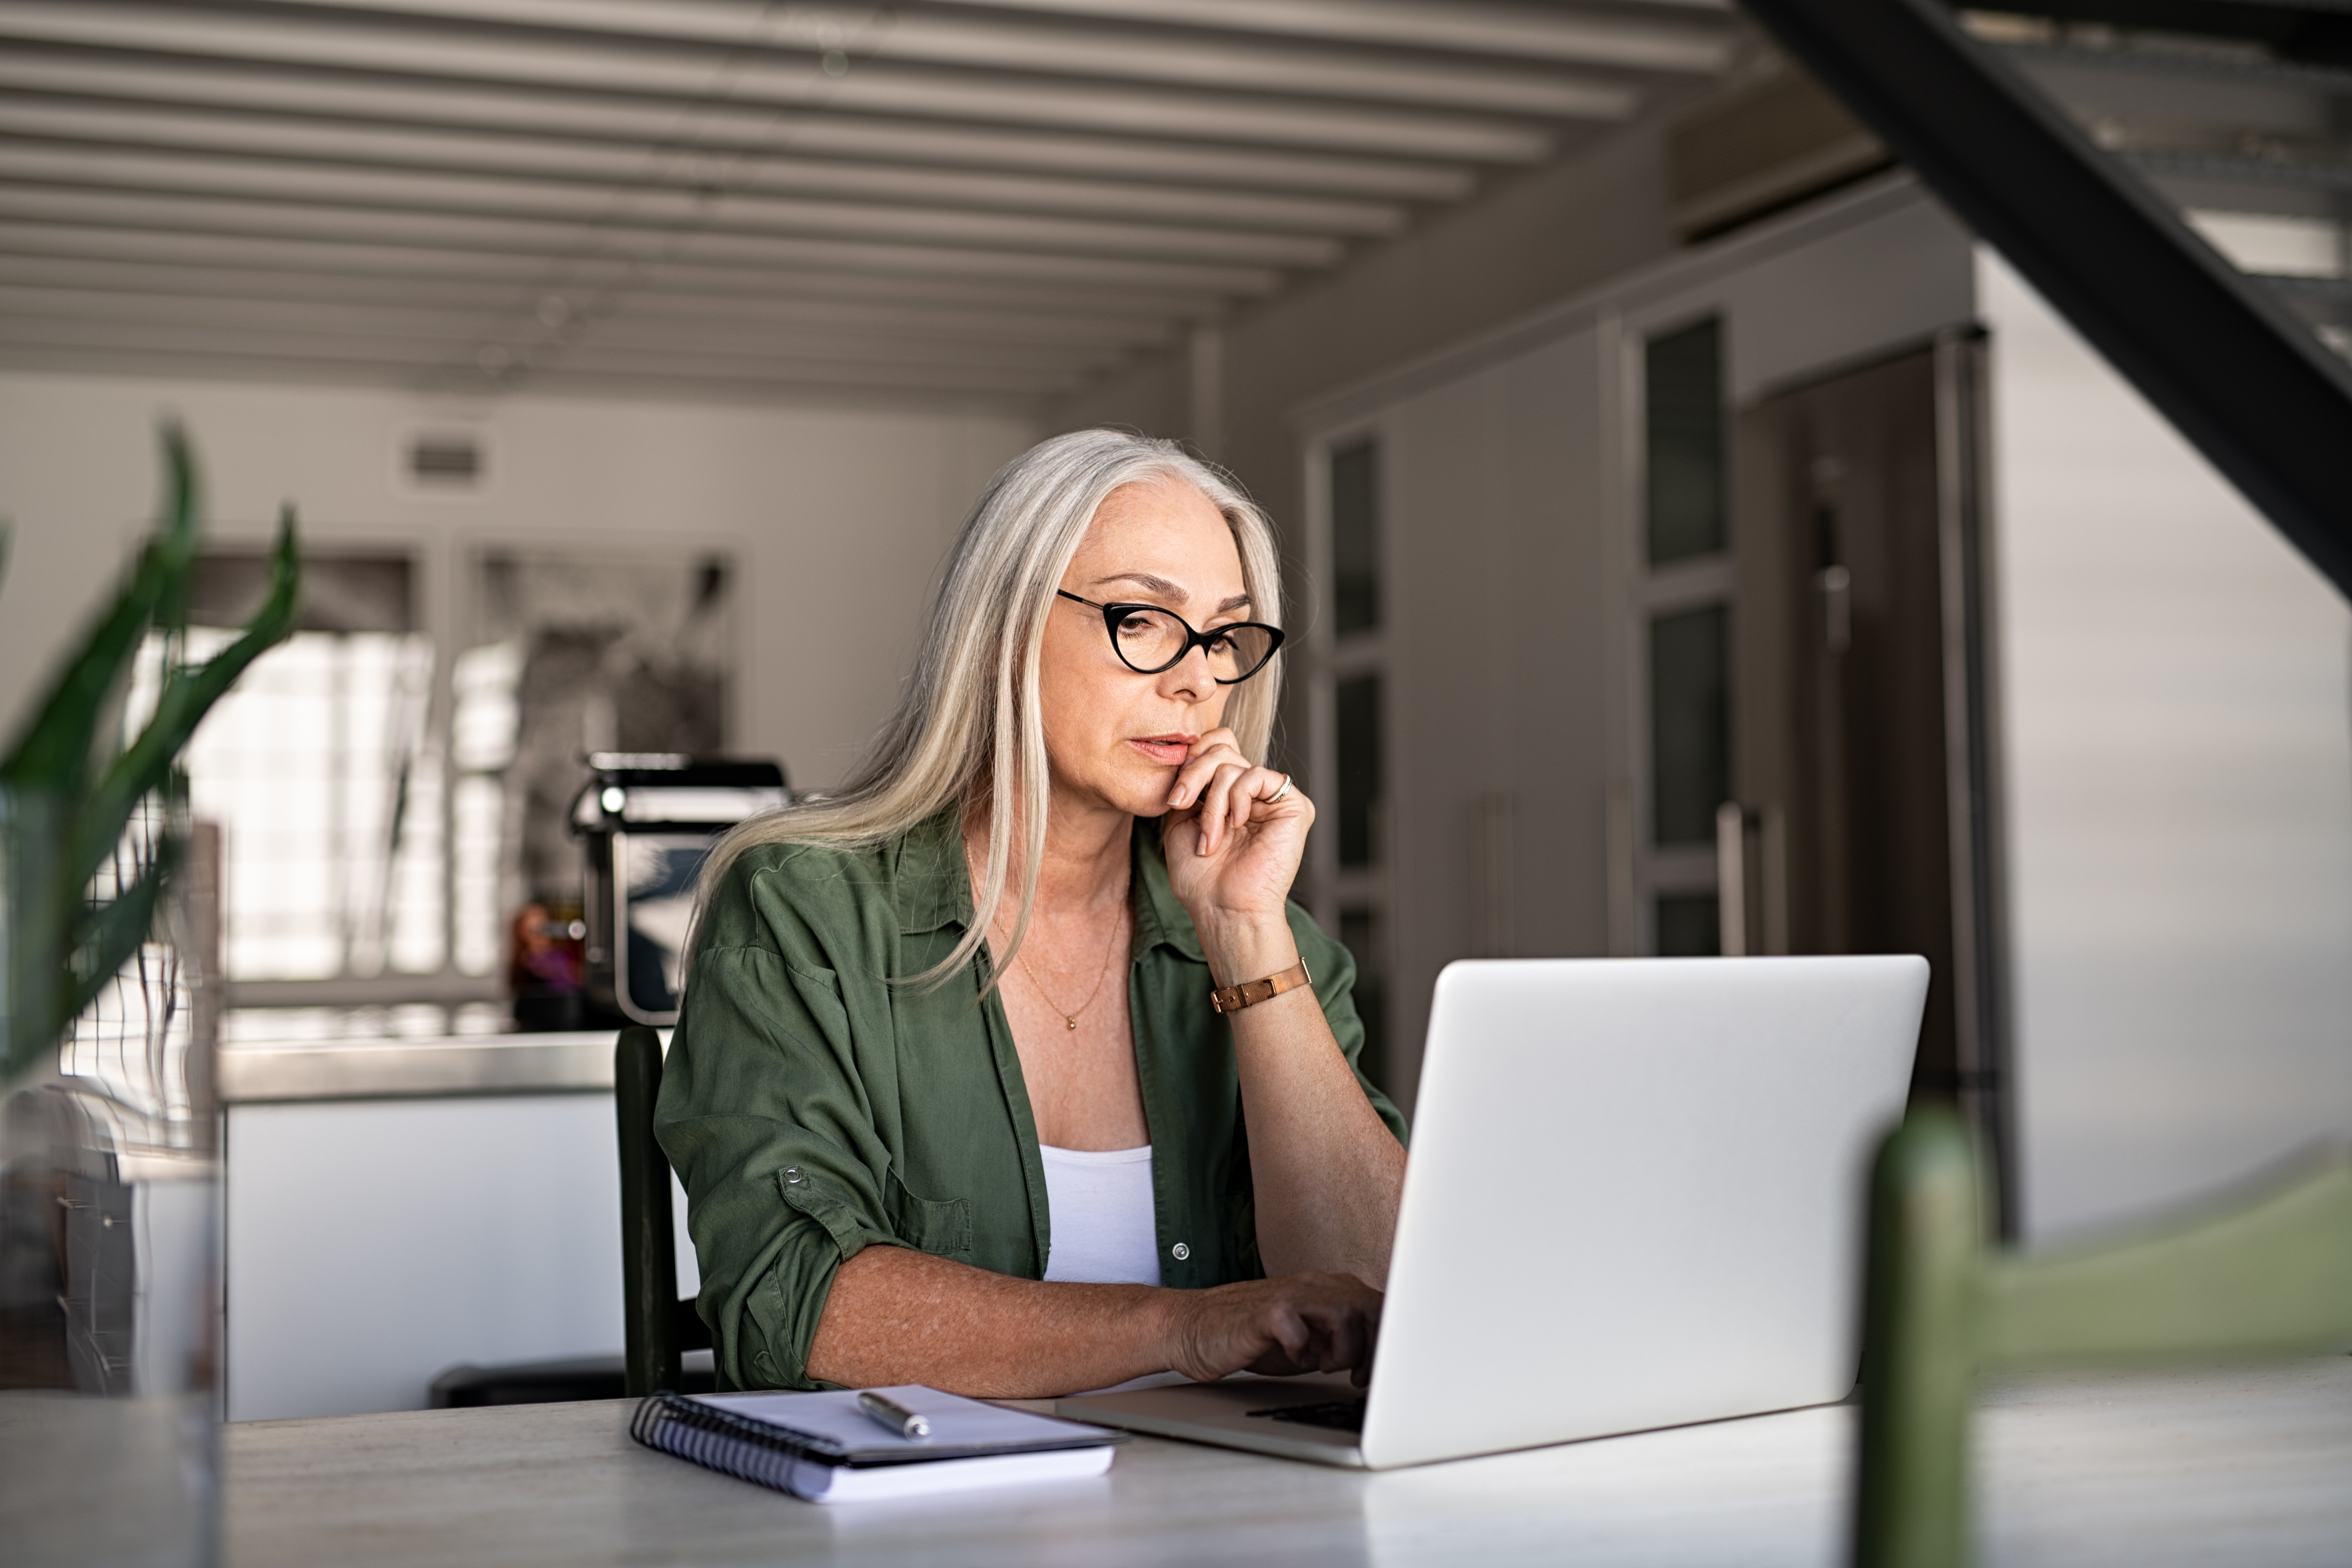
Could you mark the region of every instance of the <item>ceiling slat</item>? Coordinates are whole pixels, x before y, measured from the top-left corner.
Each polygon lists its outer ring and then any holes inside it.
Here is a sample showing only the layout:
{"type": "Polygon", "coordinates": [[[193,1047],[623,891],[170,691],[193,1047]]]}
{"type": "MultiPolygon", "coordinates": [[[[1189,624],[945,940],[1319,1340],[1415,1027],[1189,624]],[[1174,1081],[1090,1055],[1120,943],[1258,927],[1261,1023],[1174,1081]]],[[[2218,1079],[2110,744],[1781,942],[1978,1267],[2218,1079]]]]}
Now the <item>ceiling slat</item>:
{"type": "MultiPolygon", "coordinates": [[[[312,274],[0,255],[0,290],[20,290],[14,307],[38,312],[37,292],[87,296],[81,313],[111,311],[135,319],[151,307],[172,315],[194,317],[240,305],[436,310],[481,321],[520,310],[558,325],[597,310],[595,299],[537,295],[509,283],[443,282],[429,279],[324,278],[312,274]]],[[[881,338],[911,337],[982,342],[1037,342],[1122,351],[1169,338],[1165,323],[1147,317],[1083,316],[1045,310],[816,299],[637,293],[629,297],[628,319],[664,330],[718,321],[730,331],[751,328],[854,330],[881,338]]]]}
{"type": "Polygon", "coordinates": [[[727,150],[665,149],[519,135],[490,137],[458,130],[311,121],[291,125],[283,115],[13,96],[0,99],[0,133],[81,143],[96,150],[203,152],[240,158],[626,185],[641,184],[700,189],[716,183],[749,194],[836,195],[866,203],[912,203],[1010,211],[1106,213],[1303,232],[1393,233],[1402,222],[1402,209],[1391,204],[1132,185],[1096,180],[980,174],[969,170],[899,167],[776,155],[752,162],[727,150]]]}
{"type": "Polygon", "coordinates": [[[0,0],[0,365],[354,381],[484,395],[525,385],[587,394],[1019,404],[1064,394],[1392,239],[1503,175],[1585,144],[1664,95],[1736,68],[1756,45],[1726,0],[956,0],[814,6],[742,0],[0,0]]]}
{"type": "Polygon", "coordinates": [[[443,130],[493,139],[516,135],[546,136],[650,151],[678,148],[748,164],[786,155],[1032,173],[1245,190],[1276,190],[1426,202],[1460,201],[1475,188],[1475,175],[1460,164],[1171,141],[1063,136],[992,127],[941,125],[870,116],[827,119],[822,113],[639,95],[406,79],[261,64],[29,47],[0,51],[0,91],[84,95],[104,107],[125,101],[196,109],[227,109],[289,121],[443,130]]]}
{"type": "Polygon", "coordinates": [[[130,105],[0,98],[0,135],[74,143],[97,151],[215,155],[239,159],[624,186],[640,184],[700,189],[714,184],[745,195],[833,196],[866,204],[926,205],[971,210],[1097,216],[1291,232],[1375,237],[1401,232],[1407,212],[1396,205],[1244,192],[1172,189],[1092,180],[979,174],[967,170],[886,166],[784,156],[751,162],[699,149],[656,150],[518,135],[488,139],[458,132],[313,122],[296,127],[278,117],[130,105]]]}
{"type": "MultiPolygon", "coordinates": [[[[28,367],[63,367],[100,362],[133,369],[177,363],[192,372],[245,374],[357,373],[357,377],[445,390],[461,384],[448,364],[397,338],[314,340],[287,335],[267,340],[249,334],[138,329],[126,333],[98,324],[58,323],[0,319],[0,363],[28,367]]],[[[581,364],[516,368],[551,388],[586,383],[625,391],[652,379],[687,389],[731,384],[745,388],[777,384],[828,392],[835,389],[962,393],[1003,397],[1047,395],[1066,383],[1060,374],[990,366],[878,364],[867,359],[774,359],[728,363],[688,356],[604,353],[584,357],[581,364]]]]}
{"type": "MultiPolygon", "coordinates": [[[[114,225],[150,230],[333,239],[341,238],[515,251],[546,251],[581,235],[578,222],[511,214],[492,216],[227,198],[194,198],[165,186],[29,184],[0,179],[0,222],[20,217],[114,225]]],[[[1281,274],[1274,269],[1136,258],[741,234],[708,229],[687,232],[614,222],[599,225],[590,257],[617,262],[656,262],[679,257],[739,265],[795,265],[924,274],[1202,290],[1217,294],[1265,295],[1280,286],[1281,274]]]]}
{"type": "Polygon", "coordinates": [[[28,141],[0,135],[0,182],[173,192],[182,198],[217,197],[444,215],[482,215],[607,228],[656,229],[702,235],[829,237],[1088,256],[1160,258],[1279,268],[1326,268],[1343,254],[1339,242],[1313,236],[850,202],[831,202],[674,186],[611,186],[592,183],[216,158],[201,153],[28,141]]]}
{"type": "MultiPolygon", "coordinates": [[[[533,341],[511,345],[509,353],[593,347],[620,351],[695,353],[723,358],[780,354],[836,359],[864,353],[877,363],[1001,364],[1060,371],[1105,364],[1126,352],[1126,344],[1054,342],[1029,335],[1015,340],[943,330],[876,331],[865,321],[826,323],[760,319],[641,315],[635,311],[613,321],[566,322],[533,341]]],[[[389,337],[435,350],[432,356],[465,361],[478,342],[485,310],[460,307],[375,302],[362,304],[141,295],[67,287],[26,286],[0,280],[0,320],[99,323],[123,332],[156,329],[333,337],[389,337]]]]}
{"type": "Polygon", "coordinates": [[[16,212],[0,230],[0,255],[123,262],[166,268],[209,267],[240,268],[259,279],[290,268],[331,286],[341,280],[451,280],[503,287],[523,300],[623,292],[632,299],[832,300],[1054,310],[1074,319],[1193,320],[1214,312],[1220,299],[1213,290],[1168,290],[1097,285],[1081,289],[1066,282],[841,270],[814,266],[742,267],[677,258],[653,260],[580,256],[556,259],[531,250],[438,248],[354,238],[323,240],[273,235],[221,234],[79,224],[16,212]]]}
{"type": "MultiPolygon", "coordinates": [[[[1255,142],[1314,149],[1520,163],[1538,161],[1551,144],[1543,130],[1523,120],[1235,93],[1209,94],[874,62],[835,78],[804,58],[730,58],[709,51],[557,35],[543,41],[437,34],[421,29],[348,26],[299,28],[255,20],[210,22],[176,9],[24,2],[0,9],[0,47],[17,41],[179,52],[194,60],[226,58],[466,82],[723,99],[735,103],[950,119],[1115,133],[1255,142]]],[[[1627,86],[1595,84],[1583,93],[1580,118],[1612,121],[1631,113],[1637,96],[1627,86]]]]}
{"type": "MultiPolygon", "coordinates": [[[[1363,49],[1361,38],[1339,39],[1340,49],[1267,44],[1268,32],[1244,40],[1202,35],[1194,21],[1162,16],[1181,29],[1140,37],[1132,30],[1040,25],[993,12],[866,7],[865,18],[844,22],[829,12],[706,0],[404,0],[401,19],[423,15],[477,29],[500,26],[653,41],[818,63],[832,50],[856,69],[875,62],[939,65],[1016,73],[1481,110],[1543,116],[1589,115],[1597,92],[1612,100],[1623,89],[1615,80],[1551,68],[1529,69],[1516,62],[1434,58],[1425,47],[1409,53],[1363,49]]],[[[1650,70],[1713,72],[1727,64],[1724,37],[1646,25],[1567,20],[1570,26],[1548,31],[1553,43],[1577,36],[1585,46],[1583,62],[1650,70]]],[[[342,13],[362,26],[387,16],[377,0],[309,0],[288,12],[342,13]]]]}
{"type": "Polygon", "coordinates": [[[1659,9],[1683,13],[1672,23],[1615,12],[1595,14],[1461,0],[1433,5],[1401,0],[933,0],[947,5],[1222,29],[1288,37],[1365,42],[1664,71],[1717,72],[1730,65],[1732,43],[1723,28],[1690,25],[1685,18],[1730,11],[1730,0],[1650,0],[1659,9]]]}

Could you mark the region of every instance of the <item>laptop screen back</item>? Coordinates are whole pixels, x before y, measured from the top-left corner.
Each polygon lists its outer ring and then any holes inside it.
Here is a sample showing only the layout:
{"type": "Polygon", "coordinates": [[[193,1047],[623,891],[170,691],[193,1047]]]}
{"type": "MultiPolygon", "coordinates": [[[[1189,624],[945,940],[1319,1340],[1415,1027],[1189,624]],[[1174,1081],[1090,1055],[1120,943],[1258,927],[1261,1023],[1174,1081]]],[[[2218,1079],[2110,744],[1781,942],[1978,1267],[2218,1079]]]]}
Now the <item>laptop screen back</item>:
{"type": "Polygon", "coordinates": [[[1448,966],[1436,985],[1405,1192],[1362,1444],[1367,1463],[1385,1467],[1834,1401],[1849,1393],[1856,1373],[1864,1185],[1873,1148],[1903,1112],[1927,983],[1927,963],[1914,956],[1786,959],[1463,962],[1448,966]]]}

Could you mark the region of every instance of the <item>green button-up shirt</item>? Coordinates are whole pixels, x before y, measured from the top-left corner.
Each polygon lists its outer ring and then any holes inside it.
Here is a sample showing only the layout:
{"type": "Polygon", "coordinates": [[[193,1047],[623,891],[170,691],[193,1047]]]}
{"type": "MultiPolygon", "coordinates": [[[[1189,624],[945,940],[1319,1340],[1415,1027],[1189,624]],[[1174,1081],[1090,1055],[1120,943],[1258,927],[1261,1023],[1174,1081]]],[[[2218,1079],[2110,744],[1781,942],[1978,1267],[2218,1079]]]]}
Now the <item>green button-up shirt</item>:
{"type": "MultiPolygon", "coordinates": [[[[772,845],[746,853],[726,872],[703,915],[656,1112],[657,1136],[684,1182],[703,1283],[698,1307],[712,1330],[721,1387],[811,1387],[806,1357],[836,1269],[869,1244],[906,1246],[1008,1275],[1042,1278],[1051,1245],[1047,1193],[1033,1114],[1009,1026],[996,994],[979,998],[990,973],[987,951],[937,989],[898,983],[944,960],[973,919],[957,818],[948,812],[872,850],[772,845]]],[[[1157,1240],[1162,1284],[1195,1289],[1261,1275],[1247,1149],[1229,1025],[1211,1009],[1209,972],[1192,923],[1171,892],[1154,821],[1139,820],[1133,837],[1133,936],[1128,981],[1137,1066],[1152,1148],[1157,1240]]],[[[1362,1046],[1349,955],[1293,902],[1286,916],[1333,1033],[1352,1068],[1362,1046]]],[[[1402,1141],[1404,1118],[1359,1071],[1361,1091],[1402,1141]]]]}

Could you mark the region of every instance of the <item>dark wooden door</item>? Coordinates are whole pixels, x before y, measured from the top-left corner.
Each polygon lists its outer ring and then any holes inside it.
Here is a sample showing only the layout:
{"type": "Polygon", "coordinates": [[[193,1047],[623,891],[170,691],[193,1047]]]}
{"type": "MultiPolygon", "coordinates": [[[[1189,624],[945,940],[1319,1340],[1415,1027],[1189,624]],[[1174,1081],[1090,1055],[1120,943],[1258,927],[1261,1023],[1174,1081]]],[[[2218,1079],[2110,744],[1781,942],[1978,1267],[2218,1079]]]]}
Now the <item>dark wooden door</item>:
{"type": "Polygon", "coordinates": [[[1915,1089],[1969,1100],[1985,1131],[2004,1143],[1991,975],[1993,890],[1984,595],[1973,397],[1979,345],[1961,338],[1780,392],[1738,416],[1734,463],[1736,786],[1746,820],[1727,812],[1723,850],[1742,909],[1725,911],[1755,952],[1922,952],[1934,969],[1915,1089]]]}

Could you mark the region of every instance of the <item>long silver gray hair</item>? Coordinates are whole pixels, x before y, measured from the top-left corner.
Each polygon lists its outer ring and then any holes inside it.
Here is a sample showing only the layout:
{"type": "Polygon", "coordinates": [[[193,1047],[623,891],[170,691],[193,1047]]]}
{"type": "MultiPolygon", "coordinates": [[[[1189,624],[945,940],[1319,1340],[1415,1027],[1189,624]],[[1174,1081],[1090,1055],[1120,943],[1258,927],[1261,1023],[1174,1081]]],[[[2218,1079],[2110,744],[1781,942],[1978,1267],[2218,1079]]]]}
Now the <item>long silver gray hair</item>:
{"type": "MultiPolygon", "coordinates": [[[[1171,479],[1192,486],[1216,506],[1233,531],[1255,618],[1279,625],[1279,549],[1270,520],[1232,480],[1169,441],[1099,427],[1051,437],[1011,461],[988,484],[963,524],[947,565],[903,700],[852,775],[835,793],[745,822],[719,844],[702,870],[702,904],[736,858],[753,847],[778,843],[859,847],[892,838],[952,806],[983,820],[988,851],[970,930],[943,961],[912,981],[937,984],[962,967],[985,940],[1008,896],[1017,900],[1008,947],[995,956],[998,974],[1013,960],[1032,913],[1046,837],[1049,777],[1040,693],[1043,634],[1064,574],[1103,501],[1123,486],[1171,479]]],[[[1231,689],[1224,720],[1251,760],[1265,757],[1279,700],[1280,655],[1264,672],[1231,689]]]]}

